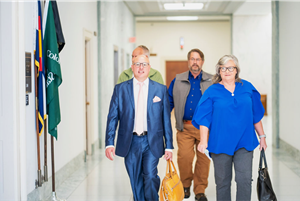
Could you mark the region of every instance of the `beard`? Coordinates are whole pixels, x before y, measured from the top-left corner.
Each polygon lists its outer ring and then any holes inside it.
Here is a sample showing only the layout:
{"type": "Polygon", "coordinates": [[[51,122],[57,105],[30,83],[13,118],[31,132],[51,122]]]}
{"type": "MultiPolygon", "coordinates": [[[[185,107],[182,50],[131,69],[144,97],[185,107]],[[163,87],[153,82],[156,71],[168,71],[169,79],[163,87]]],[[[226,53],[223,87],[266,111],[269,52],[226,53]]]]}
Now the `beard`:
{"type": "Polygon", "coordinates": [[[193,66],[189,66],[190,71],[191,71],[196,74],[200,72],[201,71],[201,67],[199,65],[195,64],[191,65],[193,66]]]}

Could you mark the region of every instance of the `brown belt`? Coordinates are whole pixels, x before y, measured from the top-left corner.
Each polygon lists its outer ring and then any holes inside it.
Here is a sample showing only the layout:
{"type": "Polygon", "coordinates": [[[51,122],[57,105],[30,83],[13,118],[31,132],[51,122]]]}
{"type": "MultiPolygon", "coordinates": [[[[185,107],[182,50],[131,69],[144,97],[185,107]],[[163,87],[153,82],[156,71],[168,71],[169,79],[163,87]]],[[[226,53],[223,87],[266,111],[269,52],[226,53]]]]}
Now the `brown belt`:
{"type": "Polygon", "coordinates": [[[186,124],[192,124],[192,121],[190,120],[183,120],[183,123],[186,124]]]}

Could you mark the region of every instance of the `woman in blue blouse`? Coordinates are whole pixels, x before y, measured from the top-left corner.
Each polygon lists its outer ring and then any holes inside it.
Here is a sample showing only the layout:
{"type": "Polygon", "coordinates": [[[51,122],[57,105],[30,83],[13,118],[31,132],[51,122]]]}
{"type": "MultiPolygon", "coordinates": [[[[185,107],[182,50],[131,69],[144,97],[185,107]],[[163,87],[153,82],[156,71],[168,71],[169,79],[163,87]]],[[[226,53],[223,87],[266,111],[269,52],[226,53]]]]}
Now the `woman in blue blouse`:
{"type": "Polygon", "coordinates": [[[253,151],[260,143],[260,150],[267,148],[264,131],[261,120],[264,115],[264,109],[260,99],[260,94],[249,81],[239,79],[239,74],[240,70],[238,61],[236,57],[232,55],[225,55],[219,61],[216,66],[216,73],[213,78],[213,84],[206,90],[198,104],[194,114],[192,122],[194,126],[200,130],[200,142],[197,148],[200,152],[204,153],[207,148],[213,160],[215,172],[215,179],[217,194],[217,201],[231,201],[232,164],[234,165],[235,173],[235,180],[237,184],[237,188],[236,201],[251,201],[252,167],[253,151]],[[258,141],[255,130],[259,136],[260,142],[258,141]]]}

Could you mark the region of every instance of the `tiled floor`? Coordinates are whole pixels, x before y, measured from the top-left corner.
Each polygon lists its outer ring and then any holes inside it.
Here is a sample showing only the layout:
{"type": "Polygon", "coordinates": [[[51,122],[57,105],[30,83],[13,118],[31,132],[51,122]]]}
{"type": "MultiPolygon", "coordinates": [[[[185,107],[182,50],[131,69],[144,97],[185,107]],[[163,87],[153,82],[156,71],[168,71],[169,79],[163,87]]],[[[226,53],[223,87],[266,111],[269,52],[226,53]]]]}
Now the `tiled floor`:
{"type": "MultiPolygon", "coordinates": [[[[86,167],[79,170],[70,177],[67,181],[57,188],[57,194],[59,198],[63,198],[69,201],[132,201],[132,196],[130,184],[124,165],[123,158],[116,157],[113,162],[105,158],[103,150],[99,150],[90,160],[86,167]]],[[[285,153],[279,150],[271,150],[270,147],[267,151],[269,172],[272,180],[273,187],[279,201],[300,201],[300,164],[294,161],[285,153]]],[[[252,201],[257,200],[256,191],[257,170],[258,164],[259,152],[257,149],[254,155],[253,170],[252,201]]],[[[216,195],[213,172],[213,167],[211,164],[209,180],[209,185],[206,191],[207,196],[209,201],[216,201],[215,193],[216,195]]],[[[166,163],[162,158],[159,164],[159,174],[162,179],[164,175],[166,163]]],[[[236,189],[234,179],[232,185],[232,200],[235,200],[235,191],[236,189]]],[[[191,197],[184,201],[194,201],[194,194],[192,193],[191,197]]]]}
{"type": "MultiPolygon", "coordinates": [[[[104,154],[104,150],[99,150],[87,160],[86,166],[81,168],[77,171],[68,179],[64,183],[58,187],[56,191],[59,198],[63,198],[69,201],[132,201],[132,196],[129,179],[124,164],[124,158],[116,157],[114,161],[111,161],[106,158],[104,154]]],[[[280,150],[272,148],[269,142],[269,146],[266,154],[269,171],[273,186],[279,201],[300,201],[300,163],[295,161],[286,153],[280,150]]],[[[256,186],[259,157],[259,151],[257,148],[254,153],[253,166],[252,201],[257,200],[256,190],[256,186]]],[[[216,201],[216,195],[214,179],[214,169],[212,163],[210,169],[209,183],[206,194],[209,201],[216,201]]],[[[158,168],[161,179],[163,178],[165,173],[166,162],[161,158],[158,168]]],[[[235,200],[236,185],[233,178],[232,185],[232,200],[235,200]]],[[[174,160],[177,167],[177,159],[176,155],[177,151],[176,142],[176,138],[174,138],[174,160]]],[[[191,197],[184,201],[193,201],[194,199],[193,191],[191,197]]],[[[174,136],[176,136],[176,132],[174,132],[174,136]]]]}

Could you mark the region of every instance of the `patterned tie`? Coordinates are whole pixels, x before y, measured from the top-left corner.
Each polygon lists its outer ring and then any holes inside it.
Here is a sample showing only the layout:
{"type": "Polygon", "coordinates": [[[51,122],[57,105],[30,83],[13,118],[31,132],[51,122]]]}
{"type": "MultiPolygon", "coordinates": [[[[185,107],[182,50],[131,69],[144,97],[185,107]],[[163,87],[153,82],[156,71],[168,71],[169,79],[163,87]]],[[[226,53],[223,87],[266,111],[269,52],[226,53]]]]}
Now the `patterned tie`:
{"type": "Polygon", "coordinates": [[[143,133],[144,129],[143,127],[144,119],[143,120],[144,114],[143,116],[144,111],[143,88],[143,83],[141,82],[137,83],[140,85],[139,96],[138,94],[137,108],[136,125],[136,133],[139,135],[143,133]]]}

